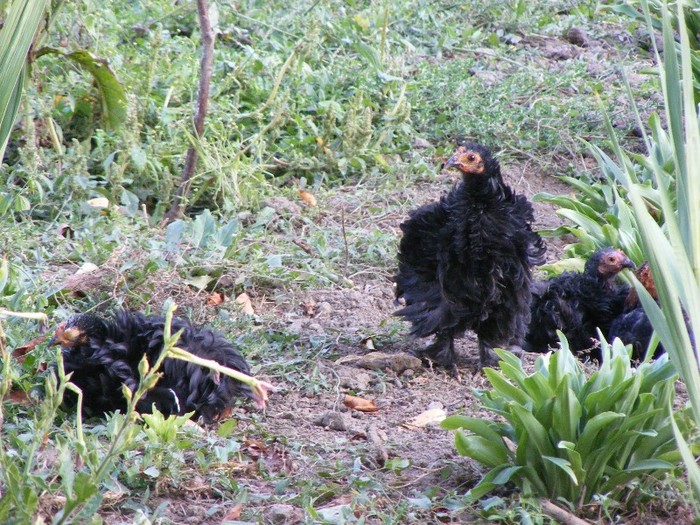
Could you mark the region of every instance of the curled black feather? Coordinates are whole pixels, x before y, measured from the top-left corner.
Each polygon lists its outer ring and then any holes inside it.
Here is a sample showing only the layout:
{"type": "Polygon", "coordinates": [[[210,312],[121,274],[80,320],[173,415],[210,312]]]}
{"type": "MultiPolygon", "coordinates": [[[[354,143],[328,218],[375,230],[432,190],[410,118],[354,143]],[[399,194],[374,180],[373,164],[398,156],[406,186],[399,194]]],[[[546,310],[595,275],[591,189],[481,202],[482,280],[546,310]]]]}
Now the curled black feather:
{"type": "Polygon", "coordinates": [[[398,272],[395,278],[397,299],[403,298],[406,306],[395,313],[411,322],[411,334],[418,337],[437,336],[434,344],[421,352],[442,365],[453,368],[455,361],[453,338],[471,329],[479,337],[481,365],[494,364],[487,356],[488,347],[520,345],[529,319],[530,303],[531,265],[544,263],[545,246],[540,236],[530,228],[534,219],[533,207],[524,196],[515,194],[503,180],[498,162],[485,147],[473,143],[460,146],[479,155],[483,160],[483,172],[477,175],[465,173],[462,181],[438,201],[412,211],[408,220],[400,225],[403,235],[400,242],[398,258],[398,272]]]}
{"type": "MultiPolygon", "coordinates": [[[[62,351],[65,373],[72,373],[71,381],[83,391],[83,410],[88,415],[99,415],[117,410],[125,411],[127,404],[122,392],[122,385],[126,385],[131,391],[135,391],[140,382],[138,365],[144,355],[152,366],[163,350],[164,318],[120,310],[106,320],[85,313],[75,316],[62,325],[62,329],[76,327],[85,332],[87,341],[71,346],[63,346],[62,351]]],[[[137,408],[140,412],[151,412],[153,404],[165,415],[194,412],[194,418],[202,417],[206,423],[213,421],[238,397],[248,398],[253,394],[248,386],[228,376],[219,377],[208,369],[181,360],[168,358],[163,362],[160,371],[163,375],[155,386],[140,401],[137,408]]],[[[194,327],[189,321],[175,317],[172,322],[172,334],[182,330],[177,346],[202,358],[213,360],[224,366],[249,374],[249,366],[237,348],[221,334],[210,329],[194,327]]]]}

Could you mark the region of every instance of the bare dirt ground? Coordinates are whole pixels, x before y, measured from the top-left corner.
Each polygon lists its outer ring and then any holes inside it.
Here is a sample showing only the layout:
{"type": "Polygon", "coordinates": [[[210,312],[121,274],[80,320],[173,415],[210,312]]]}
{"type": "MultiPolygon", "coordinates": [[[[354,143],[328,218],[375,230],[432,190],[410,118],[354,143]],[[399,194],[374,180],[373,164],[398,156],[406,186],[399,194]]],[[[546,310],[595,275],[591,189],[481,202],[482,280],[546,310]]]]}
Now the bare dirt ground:
{"type": "MultiPolygon", "coordinates": [[[[379,473],[390,489],[386,497],[397,502],[402,497],[417,497],[433,489],[445,495],[455,490],[464,492],[481,478],[479,468],[466,459],[457,459],[453,444],[453,436],[434,422],[424,425],[413,420],[430,410],[443,409],[448,415],[457,412],[482,415],[471,389],[487,387],[484,376],[476,370],[477,358],[476,339],[470,334],[457,342],[460,358],[461,380],[456,380],[440,369],[426,369],[415,359],[406,358],[405,352],[428,341],[412,340],[406,336],[406,327],[391,315],[396,309],[392,283],[387,276],[365,276],[351,288],[318,289],[306,292],[301,297],[278,297],[275,304],[266,304],[302,337],[331,336],[338,340],[330,352],[335,359],[317,358],[317,370],[327,380],[327,388],[317,393],[286,389],[273,397],[265,421],[265,427],[271,435],[285,436],[286,442],[301,444],[299,451],[289,451],[292,468],[289,474],[295,477],[318,476],[320,462],[329,467],[339,462],[349,467],[359,460],[362,467],[379,473]],[[375,401],[380,410],[372,414],[349,409],[342,402],[346,393],[375,401]],[[373,351],[391,354],[384,365],[371,370],[372,362],[352,363],[355,356],[374,355],[373,351]],[[397,338],[383,343],[370,335],[386,333],[386,323],[398,323],[402,328],[397,338]],[[391,458],[407,459],[410,466],[399,473],[379,470],[391,458]],[[304,453],[307,447],[316,450],[311,456],[304,453]]],[[[569,189],[554,177],[516,166],[505,166],[504,176],[514,189],[529,196],[541,191],[561,194],[569,189]]],[[[537,229],[552,228],[561,223],[552,206],[535,202],[537,229]]],[[[552,261],[561,258],[564,243],[556,239],[548,243],[547,260],[552,261]]],[[[348,494],[327,501],[325,507],[333,509],[348,503],[348,494]]],[[[451,182],[443,182],[421,194],[436,198],[451,182]]],[[[399,223],[405,218],[398,216],[385,226],[399,235],[399,223]]],[[[534,362],[534,356],[526,356],[526,362],[534,362]]]]}

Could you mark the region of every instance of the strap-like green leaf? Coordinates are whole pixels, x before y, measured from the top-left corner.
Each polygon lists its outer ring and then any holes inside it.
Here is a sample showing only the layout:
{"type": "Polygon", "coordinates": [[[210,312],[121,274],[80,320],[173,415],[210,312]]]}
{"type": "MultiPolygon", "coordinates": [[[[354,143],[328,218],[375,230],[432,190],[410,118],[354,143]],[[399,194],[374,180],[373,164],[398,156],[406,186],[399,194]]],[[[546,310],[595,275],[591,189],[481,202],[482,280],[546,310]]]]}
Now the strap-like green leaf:
{"type": "Polygon", "coordinates": [[[7,18],[0,32],[0,160],[1,163],[19,105],[20,94],[23,87],[22,74],[28,52],[42,17],[47,0],[34,0],[30,1],[15,1],[10,4],[7,18]]]}

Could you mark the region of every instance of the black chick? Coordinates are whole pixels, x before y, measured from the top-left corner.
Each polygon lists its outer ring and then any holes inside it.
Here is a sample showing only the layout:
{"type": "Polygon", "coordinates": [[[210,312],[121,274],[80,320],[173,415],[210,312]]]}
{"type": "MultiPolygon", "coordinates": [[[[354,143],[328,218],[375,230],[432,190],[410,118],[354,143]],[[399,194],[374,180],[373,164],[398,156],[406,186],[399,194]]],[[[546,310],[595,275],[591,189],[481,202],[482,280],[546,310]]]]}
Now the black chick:
{"type": "MultiPolygon", "coordinates": [[[[632,286],[625,301],[624,312],[613,320],[607,336],[610,342],[617,337],[625,344],[632,346],[632,360],[644,360],[653,332],[653,327],[640,302],[636,289],[632,286]]],[[[654,300],[659,300],[649,264],[644,262],[634,274],[654,300]]],[[[663,345],[659,343],[652,357],[657,358],[665,352],[663,345]]]]}
{"type": "Polygon", "coordinates": [[[519,350],[529,319],[530,304],[531,266],[544,263],[545,246],[539,235],[532,231],[533,209],[526,197],[516,194],[504,183],[498,162],[487,148],[476,144],[459,145],[445,166],[462,172],[462,181],[438,201],[411,211],[409,219],[400,225],[403,234],[399,248],[396,282],[396,297],[405,299],[405,307],[395,313],[412,322],[411,334],[418,337],[436,336],[434,342],[416,353],[456,373],[454,338],[469,329],[477,334],[481,367],[495,365],[498,359],[492,348],[497,346],[519,350]]]}
{"type": "Polygon", "coordinates": [[[624,268],[634,268],[634,264],[620,249],[604,248],[595,252],[586,263],[583,273],[568,271],[550,280],[538,283],[533,289],[530,324],[525,340],[524,349],[534,352],[546,352],[558,345],[557,329],[562,331],[568,340],[571,351],[575,353],[595,348],[598,336],[595,328],[600,328],[603,334],[607,333],[614,318],[622,312],[629,287],[615,282],[616,277],[624,268]]]}
{"type": "MultiPolygon", "coordinates": [[[[138,365],[145,354],[150,365],[154,364],[163,349],[164,318],[120,310],[107,319],[88,314],[79,314],[60,324],[51,339],[51,344],[61,344],[65,374],[72,373],[71,381],[83,391],[83,409],[86,415],[96,416],[118,410],[125,411],[127,402],[122,393],[122,383],[132,391],[136,391],[140,380],[138,365]]],[[[154,404],[164,415],[194,413],[193,418],[202,417],[207,424],[218,418],[231,405],[236,397],[253,397],[249,386],[227,376],[220,376],[209,369],[180,360],[169,358],[163,361],[160,370],[162,374],[155,387],[149,390],[136,407],[139,412],[150,413],[154,404]]],[[[177,346],[199,357],[216,361],[220,364],[248,374],[249,367],[241,353],[221,334],[206,328],[196,328],[185,319],[174,318],[171,325],[173,334],[183,329],[177,346]]]]}

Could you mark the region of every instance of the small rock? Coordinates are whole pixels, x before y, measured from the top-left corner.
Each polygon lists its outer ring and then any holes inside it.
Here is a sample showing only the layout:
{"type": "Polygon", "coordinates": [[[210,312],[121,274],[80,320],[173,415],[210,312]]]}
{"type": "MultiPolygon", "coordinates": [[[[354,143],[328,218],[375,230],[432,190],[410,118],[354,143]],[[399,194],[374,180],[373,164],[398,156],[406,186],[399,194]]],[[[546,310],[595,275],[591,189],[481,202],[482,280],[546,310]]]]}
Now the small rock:
{"type": "Polygon", "coordinates": [[[554,42],[548,41],[542,50],[545,57],[554,60],[566,60],[574,58],[577,54],[576,49],[570,45],[558,42],[554,42]]]}
{"type": "Polygon", "coordinates": [[[368,389],[372,378],[368,373],[353,368],[345,367],[337,369],[337,371],[339,378],[339,384],[341,388],[356,391],[363,391],[368,389]]]}
{"type": "Polygon", "coordinates": [[[389,369],[398,375],[402,374],[405,370],[410,369],[416,370],[421,368],[422,364],[420,359],[414,356],[404,353],[397,353],[393,354],[381,352],[371,352],[362,356],[346,356],[336,361],[336,364],[345,364],[373,370],[382,370],[389,369]]]}
{"type": "Polygon", "coordinates": [[[340,431],[346,431],[348,428],[348,424],[344,415],[338,412],[334,412],[330,411],[323,414],[314,421],[314,424],[333,430],[340,431]]]}
{"type": "Polygon", "coordinates": [[[431,402],[428,406],[428,410],[435,409],[443,409],[444,407],[442,403],[438,401],[433,401],[435,402],[431,402]]]}
{"type": "Polygon", "coordinates": [[[313,332],[317,334],[324,334],[325,332],[324,328],[318,323],[310,323],[308,326],[308,330],[313,332]]]}
{"type": "Polygon", "coordinates": [[[267,515],[271,523],[282,525],[294,525],[302,522],[303,518],[303,514],[302,510],[294,506],[285,504],[274,504],[267,510],[267,515]]]}
{"type": "Polygon", "coordinates": [[[297,319],[291,322],[291,324],[287,326],[287,330],[292,333],[294,334],[298,334],[302,332],[304,323],[304,319],[297,319]]]}
{"type": "Polygon", "coordinates": [[[318,517],[322,519],[325,522],[329,522],[335,525],[335,524],[346,523],[346,518],[354,518],[352,512],[351,506],[348,504],[342,504],[319,509],[317,511],[318,517]]]}
{"type": "Polygon", "coordinates": [[[332,313],[333,309],[331,305],[327,301],[322,301],[316,305],[316,318],[328,316],[332,313]]]}
{"type": "Polygon", "coordinates": [[[590,47],[590,41],[587,35],[584,30],[578,27],[571,27],[567,33],[565,38],[572,44],[581,47],[590,47]]]}
{"type": "Polygon", "coordinates": [[[479,69],[471,71],[473,75],[480,79],[485,87],[495,86],[496,85],[503,81],[504,75],[500,74],[500,73],[488,70],[479,69]]]}
{"type": "Polygon", "coordinates": [[[432,145],[428,140],[418,137],[413,139],[413,146],[416,148],[430,148],[433,146],[432,145]]]}
{"type": "Polygon", "coordinates": [[[374,425],[369,425],[366,433],[368,442],[369,442],[374,450],[374,458],[379,466],[383,466],[388,459],[389,455],[384,443],[388,440],[386,434],[374,425]]]}

